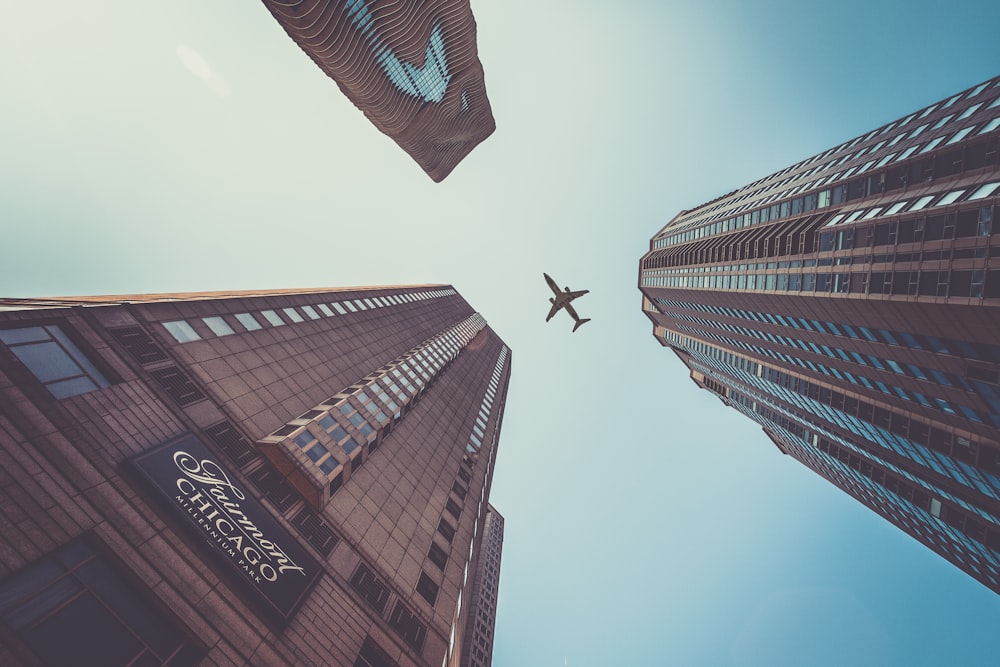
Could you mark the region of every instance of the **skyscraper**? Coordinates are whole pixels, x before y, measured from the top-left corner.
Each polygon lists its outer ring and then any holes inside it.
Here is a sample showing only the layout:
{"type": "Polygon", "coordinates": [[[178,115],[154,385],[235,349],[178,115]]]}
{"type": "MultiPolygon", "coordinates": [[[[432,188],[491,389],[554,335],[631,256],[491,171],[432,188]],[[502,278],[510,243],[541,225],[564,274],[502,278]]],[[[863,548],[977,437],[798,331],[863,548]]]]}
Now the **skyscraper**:
{"type": "Polygon", "coordinates": [[[995,591],[1000,592],[1000,328],[1000,173],[997,160],[1000,123],[1000,81],[999,77],[968,89],[697,207],[680,212],[654,236],[640,264],[639,284],[656,339],[682,359],[696,383],[760,425],[779,449],[809,467],[995,591]]]}
{"type": "Polygon", "coordinates": [[[503,538],[504,519],[491,504],[484,525],[483,545],[472,565],[472,582],[470,602],[471,611],[467,623],[465,636],[467,637],[461,662],[462,667],[489,667],[492,663],[492,654],[503,538]]]}
{"type": "Polygon", "coordinates": [[[488,499],[511,365],[510,351],[479,314],[448,285],[370,288],[0,300],[0,507],[5,508],[0,554],[0,664],[77,664],[82,654],[93,664],[322,664],[378,667],[457,664],[468,638],[465,629],[478,609],[469,602],[482,549],[494,550],[488,499]]]}
{"type": "Polygon", "coordinates": [[[496,129],[485,87],[483,68],[478,57],[475,22],[468,0],[432,0],[424,3],[411,0],[306,0],[299,2],[264,1],[265,6],[304,52],[329,76],[378,129],[396,141],[436,183],[444,179],[465,156],[496,129]]]}

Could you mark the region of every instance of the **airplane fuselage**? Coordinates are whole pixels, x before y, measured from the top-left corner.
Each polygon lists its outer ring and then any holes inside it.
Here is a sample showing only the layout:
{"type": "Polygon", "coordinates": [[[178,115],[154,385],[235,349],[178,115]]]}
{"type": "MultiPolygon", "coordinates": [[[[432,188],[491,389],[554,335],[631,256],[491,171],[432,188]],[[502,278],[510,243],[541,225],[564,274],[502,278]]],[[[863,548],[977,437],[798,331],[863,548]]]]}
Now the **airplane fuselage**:
{"type": "Polygon", "coordinates": [[[554,295],[555,296],[548,298],[552,306],[546,319],[548,321],[560,310],[565,310],[572,318],[575,322],[574,331],[585,322],[589,321],[589,318],[581,319],[570,304],[575,299],[588,293],[590,290],[572,291],[566,286],[564,290],[560,290],[554,280],[547,274],[542,274],[554,295]]]}

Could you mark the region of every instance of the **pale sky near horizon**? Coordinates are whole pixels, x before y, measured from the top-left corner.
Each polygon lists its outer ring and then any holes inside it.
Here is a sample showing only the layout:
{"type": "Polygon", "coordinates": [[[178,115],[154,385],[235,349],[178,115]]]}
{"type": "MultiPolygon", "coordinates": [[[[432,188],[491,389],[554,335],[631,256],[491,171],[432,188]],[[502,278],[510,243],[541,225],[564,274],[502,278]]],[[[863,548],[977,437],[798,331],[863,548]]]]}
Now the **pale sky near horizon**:
{"type": "Polygon", "coordinates": [[[512,375],[491,501],[507,519],[494,655],[496,667],[638,665],[768,667],[995,665],[999,597],[796,462],[781,455],[757,426],[691,383],[682,364],[654,341],[636,289],[638,264],[651,236],[681,209],[690,208],[998,74],[1000,6],[997,2],[723,1],[473,1],[480,53],[498,129],[440,184],[434,184],[400,148],[378,132],[294,44],[260,3],[174,1],[169,3],[63,1],[6,6],[0,29],[0,176],[4,185],[0,203],[0,295],[29,296],[423,283],[452,283],[513,349],[512,375]],[[592,292],[577,302],[580,315],[594,320],[574,334],[564,314],[544,324],[548,305],[543,270],[563,285],[592,292]]]}

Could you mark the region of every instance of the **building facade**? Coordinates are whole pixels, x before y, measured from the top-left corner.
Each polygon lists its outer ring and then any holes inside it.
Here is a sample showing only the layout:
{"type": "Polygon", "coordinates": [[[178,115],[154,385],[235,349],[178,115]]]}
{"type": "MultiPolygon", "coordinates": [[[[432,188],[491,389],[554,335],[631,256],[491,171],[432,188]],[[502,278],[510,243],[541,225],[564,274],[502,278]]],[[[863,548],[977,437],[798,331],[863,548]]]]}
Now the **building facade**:
{"type": "Polygon", "coordinates": [[[467,154],[496,129],[485,87],[483,68],[478,56],[475,21],[468,0],[432,0],[424,3],[411,0],[302,0],[294,2],[263,0],[266,7],[294,41],[327,74],[379,130],[390,137],[413,158],[436,183],[444,179],[467,154]]]}
{"type": "Polygon", "coordinates": [[[1000,172],[997,159],[1000,124],[1000,77],[954,95],[695,208],[681,212],[654,236],[640,264],[639,285],[655,337],[686,363],[695,382],[761,425],[778,448],[823,476],[992,589],[1000,593],[1000,332],[1000,172]]]}
{"type": "Polygon", "coordinates": [[[460,664],[464,667],[489,667],[492,663],[492,655],[502,550],[504,517],[490,504],[484,526],[483,544],[472,567],[473,575],[470,602],[471,609],[465,633],[467,640],[463,649],[463,656],[460,664]]]}
{"type": "Polygon", "coordinates": [[[3,520],[0,551],[0,664],[85,664],[438,666],[457,663],[469,639],[465,629],[478,609],[469,603],[482,548],[493,549],[489,495],[511,366],[511,351],[473,308],[448,285],[20,300],[0,299],[0,498],[3,520]]]}

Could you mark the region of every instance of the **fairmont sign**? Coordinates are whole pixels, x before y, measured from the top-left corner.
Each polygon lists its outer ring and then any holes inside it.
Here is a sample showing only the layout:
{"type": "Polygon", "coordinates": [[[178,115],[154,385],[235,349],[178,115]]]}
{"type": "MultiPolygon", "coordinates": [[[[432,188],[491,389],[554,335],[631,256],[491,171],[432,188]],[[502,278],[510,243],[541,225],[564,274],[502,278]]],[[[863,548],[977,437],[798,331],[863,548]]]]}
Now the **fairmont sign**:
{"type": "Polygon", "coordinates": [[[195,436],[188,434],[157,449],[134,458],[133,463],[147,483],[152,486],[171,510],[239,580],[246,591],[280,621],[288,621],[321,573],[319,565],[253,496],[242,490],[195,436]]]}

